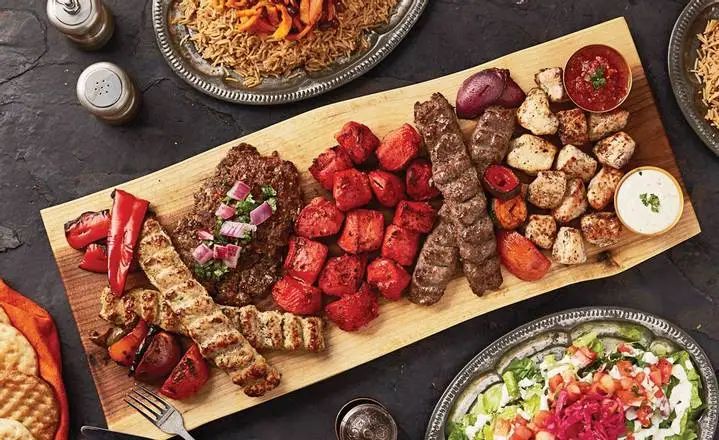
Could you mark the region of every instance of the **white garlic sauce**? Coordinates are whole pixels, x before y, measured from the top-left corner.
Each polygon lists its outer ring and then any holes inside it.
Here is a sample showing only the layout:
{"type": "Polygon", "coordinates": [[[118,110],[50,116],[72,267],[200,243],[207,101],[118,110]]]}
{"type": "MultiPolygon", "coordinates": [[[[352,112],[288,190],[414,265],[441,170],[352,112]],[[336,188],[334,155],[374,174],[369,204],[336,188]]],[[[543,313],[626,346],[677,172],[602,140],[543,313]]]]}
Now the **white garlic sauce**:
{"type": "Polygon", "coordinates": [[[682,210],[680,190],[671,178],[663,172],[655,169],[641,169],[628,176],[617,190],[616,208],[618,216],[627,227],[641,234],[654,234],[669,228],[681,214],[682,210]]]}

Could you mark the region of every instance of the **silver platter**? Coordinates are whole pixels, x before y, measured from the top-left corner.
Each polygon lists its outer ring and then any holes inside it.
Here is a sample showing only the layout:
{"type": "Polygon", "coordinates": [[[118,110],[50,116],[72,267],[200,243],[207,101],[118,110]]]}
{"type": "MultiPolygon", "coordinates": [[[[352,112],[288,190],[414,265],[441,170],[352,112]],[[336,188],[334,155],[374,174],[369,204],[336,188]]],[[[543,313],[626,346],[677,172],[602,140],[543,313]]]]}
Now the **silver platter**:
{"type": "Polygon", "coordinates": [[[252,88],[243,87],[239,81],[227,81],[223,72],[207,63],[197,52],[192,42],[187,38],[189,31],[185,26],[173,24],[171,19],[176,12],[173,7],[177,0],[153,0],[152,9],[153,26],[159,48],[172,70],[194,88],[210,96],[223,100],[236,103],[257,105],[280,104],[299,101],[327,92],[349,82],[370,70],[392,51],[408,33],[420,16],[429,0],[400,0],[392,15],[389,24],[368,33],[368,48],[338,62],[334,67],[318,72],[308,73],[300,70],[286,78],[267,78],[259,86],[252,88]]]}
{"type": "Polygon", "coordinates": [[[431,415],[424,440],[445,440],[446,423],[450,420],[456,420],[466,413],[478,394],[501,380],[499,375],[515,357],[531,357],[537,361],[547,354],[562,352],[570,343],[572,337],[590,330],[596,331],[603,340],[626,340],[621,329],[628,325],[635,326],[642,338],[642,342],[648,347],[653,343],[668,344],[674,348],[686,350],[691,356],[703,381],[702,398],[706,407],[699,421],[699,440],[713,440],[716,429],[719,412],[719,389],[715,373],[705,352],[689,335],[678,327],[651,314],[629,309],[609,307],[592,307],[571,310],[547,316],[524,325],[507,334],[491,344],[470,361],[453,380],[443,394],[431,415]]]}
{"type": "Polygon", "coordinates": [[[703,32],[709,18],[719,18],[719,0],[691,0],[682,12],[676,22],[670,38],[668,57],[668,68],[670,81],[678,104],[687,121],[699,137],[715,154],[719,155],[719,131],[704,119],[706,107],[701,100],[699,93],[701,86],[698,80],[689,70],[693,68],[697,55],[697,49],[699,45],[696,35],[703,32]]]}

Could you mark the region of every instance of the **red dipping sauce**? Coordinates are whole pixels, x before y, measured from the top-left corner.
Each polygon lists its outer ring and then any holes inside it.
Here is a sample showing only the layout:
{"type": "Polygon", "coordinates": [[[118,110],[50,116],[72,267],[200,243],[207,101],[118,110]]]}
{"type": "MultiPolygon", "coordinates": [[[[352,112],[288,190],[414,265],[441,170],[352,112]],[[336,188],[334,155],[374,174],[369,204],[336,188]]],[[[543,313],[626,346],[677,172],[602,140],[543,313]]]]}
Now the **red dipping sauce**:
{"type": "Polygon", "coordinates": [[[603,45],[589,45],[580,49],[571,56],[565,67],[564,74],[564,83],[568,96],[578,106],[590,112],[603,112],[612,110],[620,105],[629,94],[631,86],[631,74],[628,64],[620,53],[611,47],[603,45]]]}

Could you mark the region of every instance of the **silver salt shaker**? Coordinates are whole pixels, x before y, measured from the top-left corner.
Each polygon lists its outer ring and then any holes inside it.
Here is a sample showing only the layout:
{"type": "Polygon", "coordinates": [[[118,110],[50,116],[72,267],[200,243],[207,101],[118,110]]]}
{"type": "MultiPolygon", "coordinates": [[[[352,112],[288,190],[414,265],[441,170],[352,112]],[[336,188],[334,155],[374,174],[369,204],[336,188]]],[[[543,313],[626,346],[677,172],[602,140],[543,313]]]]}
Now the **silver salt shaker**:
{"type": "Polygon", "coordinates": [[[47,0],[47,12],[50,22],[69,39],[85,50],[97,50],[108,42],[114,31],[114,22],[112,14],[101,0],[47,0]]]}
{"type": "Polygon", "coordinates": [[[98,118],[110,124],[117,125],[128,122],[136,115],[139,108],[140,96],[131,79],[126,72],[117,65],[107,62],[101,62],[90,65],[82,72],[77,83],[76,92],[81,105],[98,118]]]}

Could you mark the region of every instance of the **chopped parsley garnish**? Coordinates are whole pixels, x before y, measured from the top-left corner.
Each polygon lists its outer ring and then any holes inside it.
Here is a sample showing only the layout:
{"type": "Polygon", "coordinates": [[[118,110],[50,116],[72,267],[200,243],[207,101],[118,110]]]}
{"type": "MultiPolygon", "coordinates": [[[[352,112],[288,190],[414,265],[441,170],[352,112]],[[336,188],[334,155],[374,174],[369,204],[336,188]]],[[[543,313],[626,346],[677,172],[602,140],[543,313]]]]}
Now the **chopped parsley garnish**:
{"type": "MultiPolygon", "coordinates": [[[[274,213],[277,209],[277,191],[271,186],[263,184],[260,188],[261,196],[256,199],[252,194],[248,194],[244,200],[235,200],[228,196],[223,198],[222,202],[235,208],[235,215],[230,219],[226,219],[216,216],[213,231],[213,240],[201,240],[201,242],[211,247],[216,244],[221,245],[231,244],[240,245],[245,245],[250,243],[254,239],[252,231],[247,232],[242,237],[236,238],[225,236],[220,233],[223,224],[227,221],[239,222],[248,224],[251,222],[250,215],[251,212],[265,202],[269,204],[274,213]]],[[[230,269],[220,260],[212,260],[202,265],[196,265],[193,270],[199,279],[207,281],[220,281],[230,269]]]]}
{"type": "Polygon", "coordinates": [[[591,74],[590,79],[591,83],[595,90],[605,86],[606,84],[605,70],[601,65],[591,74]]]}
{"type": "Polygon", "coordinates": [[[230,270],[222,261],[215,260],[211,260],[203,265],[196,265],[194,269],[195,274],[202,280],[209,281],[217,281],[221,280],[224,275],[230,270]]]}
{"type": "Polygon", "coordinates": [[[253,194],[249,194],[244,200],[236,202],[236,206],[235,204],[237,216],[247,216],[249,222],[249,213],[259,205],[252,195],[253,194]]]}
{"type": "Polygon", "coordinates": [[[271,186],[267,185],[262,185],[261,189],[264,199],[274,198],[278,195],[277,194],[276,190],[271,186]]]}
{"type": "Polygon", "coordinates": [[[639,196],[641,201],[645,207],[650,207],[651,211],[655,213],[659,212],[661,204],[659,197],[653,193],[649,194],[643,193],[639,196]]]}

